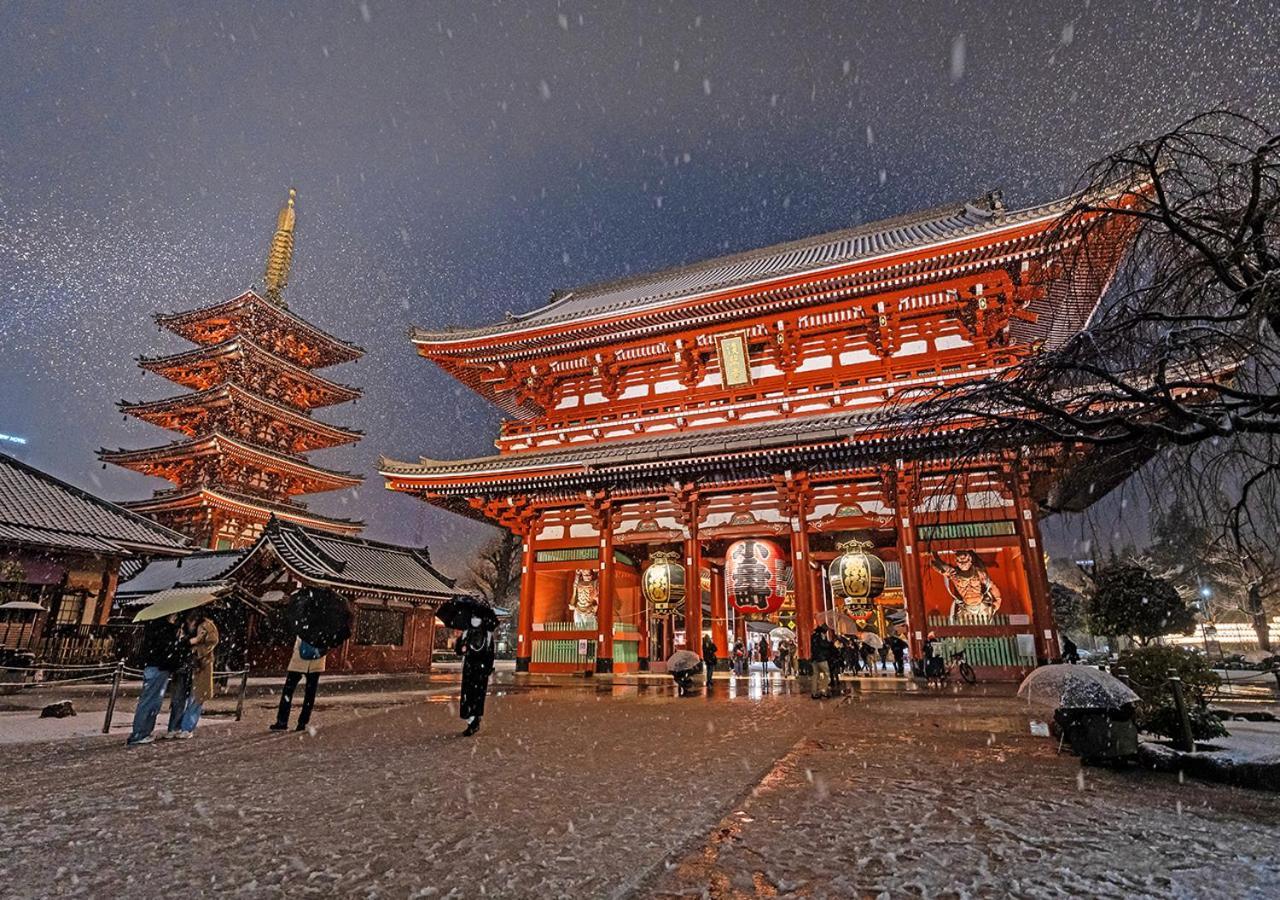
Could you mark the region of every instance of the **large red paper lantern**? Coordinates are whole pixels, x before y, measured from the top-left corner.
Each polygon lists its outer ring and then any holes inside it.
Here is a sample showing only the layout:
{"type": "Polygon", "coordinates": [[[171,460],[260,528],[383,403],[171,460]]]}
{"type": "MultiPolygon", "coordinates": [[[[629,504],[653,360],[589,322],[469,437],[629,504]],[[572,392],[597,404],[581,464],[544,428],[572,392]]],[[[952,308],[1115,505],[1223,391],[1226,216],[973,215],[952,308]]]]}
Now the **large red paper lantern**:
{"type": "Polygon", "coordinates": [[[784,601],[786,588],[783,582],[785,559],[782,549],[774,542],[760,539],[744,539],[731,544],[726,552],[726,586],[729,602],[736,611],[747,614],[767,615],[778,610],[784,601]]]}

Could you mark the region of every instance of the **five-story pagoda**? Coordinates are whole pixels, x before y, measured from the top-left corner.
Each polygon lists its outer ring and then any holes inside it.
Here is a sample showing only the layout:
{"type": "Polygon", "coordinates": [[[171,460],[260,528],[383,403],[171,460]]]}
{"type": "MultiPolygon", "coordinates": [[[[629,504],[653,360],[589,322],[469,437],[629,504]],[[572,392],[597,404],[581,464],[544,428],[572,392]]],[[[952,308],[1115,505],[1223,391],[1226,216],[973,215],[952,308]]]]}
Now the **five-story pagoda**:
{"type": "Polygon", "coordinates": [[[287,204],[280,212],[267,263],[264,294],[250,290],[224,302],[184,312],[156,314],[157,325],[197,345],[195,349],[171,355],[139,358],[139,366],[192,391],[150,402],[121,402],[118,407],[126,414],[180,434],[172,443],[136,450],[99,450],[101,460],[170,481],[173,486],[145,499],[122,504],[217,549],[247,546],[257,538],[270,516],[348,535],[361,531],[362,522],[325,516],[311,511],[297,499],[300,495],[351,487],[361,483],[361,476],[316,466],[304,457],[308,452],[358,442],[361,433],[314,419],[312,410],[356,399],[360,391],[314,374],[316,370],[358,359],[364,350],[330,335],[291,312],[282,298],[292,261],[296,194],[292,189],[287,204]]]}

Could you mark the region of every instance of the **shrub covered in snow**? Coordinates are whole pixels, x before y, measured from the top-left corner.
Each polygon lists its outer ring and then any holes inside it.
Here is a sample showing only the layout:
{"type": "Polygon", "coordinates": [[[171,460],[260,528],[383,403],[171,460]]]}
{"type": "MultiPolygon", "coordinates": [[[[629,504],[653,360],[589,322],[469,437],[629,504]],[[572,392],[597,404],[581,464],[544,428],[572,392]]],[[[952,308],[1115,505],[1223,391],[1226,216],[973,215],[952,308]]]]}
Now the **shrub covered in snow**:
{"type": "Polygon", "coordinates": [[[1203,658],[1176,647],[1149,646],[1123,651],[1116,664],[1125,668],[1135,690],[1141,698],[1137,706],[1137,723],[1141,730],[1173,738],[1178,732],[1177,714],[1168,678],[1174,672],[1181,678],[1194,738],[1201,740],[1228,735],[1220,719],[1208,714],[1207,696],[1219,683],[1220,679],[1203,658]]]}

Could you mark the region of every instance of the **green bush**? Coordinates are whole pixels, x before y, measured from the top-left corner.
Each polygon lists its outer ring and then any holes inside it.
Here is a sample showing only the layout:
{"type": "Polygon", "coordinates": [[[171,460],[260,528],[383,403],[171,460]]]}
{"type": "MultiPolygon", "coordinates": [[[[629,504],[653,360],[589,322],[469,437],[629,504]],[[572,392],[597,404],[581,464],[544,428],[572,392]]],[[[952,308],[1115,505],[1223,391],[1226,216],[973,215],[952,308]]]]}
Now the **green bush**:
{"type": "Polygon", "coordinates": [[[1171,673],[1176,672],[1183,682],[1183,689],[1194,738],[1200,741],[1229,734],[1221,721],[1208,713],[1207,696],[1220,682],[1219,676],[1212,671],[1204,658],[1175,647],[1159,646],[1145,646],[1124,651],[1119,656],[1117,665],[1125,668],[1135,691],[1141,696],[1136,709],[1137,725],[1144,731],[1172,738],[1178,734],[1179,728],[1172,692],[1167,682],[1171,673]]]}

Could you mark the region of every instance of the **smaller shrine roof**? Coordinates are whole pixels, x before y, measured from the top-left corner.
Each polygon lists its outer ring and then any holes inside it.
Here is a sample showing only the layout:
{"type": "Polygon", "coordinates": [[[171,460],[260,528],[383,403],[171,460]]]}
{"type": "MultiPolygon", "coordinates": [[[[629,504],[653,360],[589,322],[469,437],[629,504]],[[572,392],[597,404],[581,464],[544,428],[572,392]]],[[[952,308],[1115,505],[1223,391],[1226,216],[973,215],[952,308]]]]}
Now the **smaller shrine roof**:
{"type": "Polygon", "coordinates": [[[443,600],[460,594],[452,580],[434,568],[425,549],[417,549],[365,539],[331,534],[285,522],[272,517],[256,543],[246,550],[240,562],[225,573],[224,578],[234,578],[236,572],[268,548],[290,572],[303,582],[330,587],[355,594],[379,593],[422,600],[443,600]]]}
{"type": "Polygon", "coordinates": [[[256,335],[266,330],[257,326],[263,324],[293,332],[302,342],[315,348],[315,360],[289,346],[281,346],[281,352],[294,358],[295,362],[308,368],[327,366],[352,361],[361,357],[365,351],[356,345],[333,336],[284,307],[263,298],[251,289],[233,298],[205,307],[174,313],[158,313],[153,317],[159,325],[183,337],[201,344],[218,343],[240,334],[256,335]],[[225,324],[218,328],[219,319],[225,324]]]}
{"type": "Polygon", "coordinates": [[[191,545],[188,538],[124,508],[57,479],[6,454],[0,454],[0,541],[71,550],[122,555],[137,553],[186,553],[191,545]]]}
{"type": "Polygon", "coordinates": [[[118,600],[126,604],[137,597],[177,587],[204,585],[213,582],[220,582],[227,571],[242,559],[245,549],[224,551],[204,551],[175,559],[153,560],[131,578],[119,585],[116,594],[118,600]]]}

